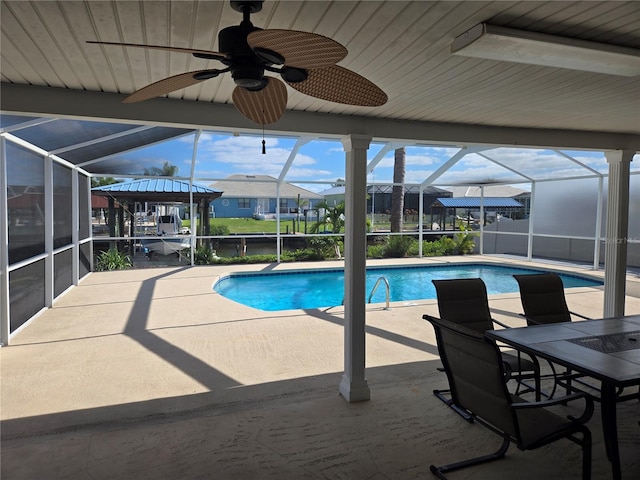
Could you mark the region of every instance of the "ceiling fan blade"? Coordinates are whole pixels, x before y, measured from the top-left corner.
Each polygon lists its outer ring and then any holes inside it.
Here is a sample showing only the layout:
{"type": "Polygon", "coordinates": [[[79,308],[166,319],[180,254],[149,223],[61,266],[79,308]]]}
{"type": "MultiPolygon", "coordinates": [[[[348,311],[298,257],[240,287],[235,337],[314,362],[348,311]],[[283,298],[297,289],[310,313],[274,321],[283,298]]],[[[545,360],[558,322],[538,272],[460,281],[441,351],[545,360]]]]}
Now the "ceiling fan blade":
{"type": "Polygon", "coordinates": [[[345,58],[348,52],[344,46],[332,39],[321,35],[305,32],[291,30],[270,29],[254,31],[247,36],[247,42],[252,49],[259,48],[275,51],[284,58],[284,65],[302,68],[318,68],[335,64],[345,58]]]}
{"type": "Polygon", "coordinates": [[[164,50],[185,53],[189,53],[202,58],[220,60],[225,59],[228,57],[223,53],[206,50],[195,49],[176,47],[129,43],[109,42],[95,41],[88,41],[85,43],[93,44],[106,45],[130,47],[164,50]]]}
{"type": "Polygon", "coordinates": [[[233,92],[232,97],[234,104],[240,113],[250,120],[259,125],[266,125],[277,122],[282,116],[286,107],[287,99],[287,93],[285,83],[276,78],[270,77],[264,77],[268,82],[266,87],[258,91],[253,91],[240,87],[236,87],[233,92]]]}
{"type": "Polygon", "coordinates": [[[349,105],[362,106],[380,106],[386,103],[388,99],[386,93],[373,83],[364,77],[346,68],[336,65],[308,70],[309,75],[307,79],[301,82],[293,83],[287,83],[293,88],[302,93],[325,100],[349,105]]]}
{"type": "Polygon", "coordinates": [[[134,103],[146,100],[167,94],[174,91],[194,85],[200,82],[218,75],[221,72],[217,70],[199,70],[176,75],[169,77],[146,86],[136,91],[124,99],[122,103],[134,103]],[[204,78],[194,78],[199,74],[204,78]]]}

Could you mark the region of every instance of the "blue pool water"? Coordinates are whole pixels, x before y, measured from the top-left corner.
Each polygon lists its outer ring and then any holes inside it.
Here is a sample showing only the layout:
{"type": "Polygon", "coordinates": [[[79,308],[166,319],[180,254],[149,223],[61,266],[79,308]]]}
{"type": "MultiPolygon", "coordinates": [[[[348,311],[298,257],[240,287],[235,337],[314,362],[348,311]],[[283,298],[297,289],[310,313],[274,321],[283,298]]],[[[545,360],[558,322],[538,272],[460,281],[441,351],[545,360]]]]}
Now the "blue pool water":
{"type": "MultiPolygon", "coordinates": [[[[291,272],[234,274],[224,277],[214,284],[213,290],[234,301],[260,310],[273,311],[295,309],[313,309],[341,305],[344,297],[344,269],[317,269],[291,272]]],[[[494,294],[518,292],[518,286],[512,274],[544,273],[540,270],[479,264],[459,264],[461,265],[439,266],[383,267],[367,268],[366,287],[367,299],[378,278],[383,276],[388,279],[390,286],[390,301],[395,302],[437,298],[431,279],[482,278],[487,286],[488,294],[494,294]]],[[[565,288],[603,285],[598,281],[565,274],[561,276],[565,288]]],[[[372,303],[382,303],[386,301],[385,285],[381,283],[371,300],[372,303]]]]}

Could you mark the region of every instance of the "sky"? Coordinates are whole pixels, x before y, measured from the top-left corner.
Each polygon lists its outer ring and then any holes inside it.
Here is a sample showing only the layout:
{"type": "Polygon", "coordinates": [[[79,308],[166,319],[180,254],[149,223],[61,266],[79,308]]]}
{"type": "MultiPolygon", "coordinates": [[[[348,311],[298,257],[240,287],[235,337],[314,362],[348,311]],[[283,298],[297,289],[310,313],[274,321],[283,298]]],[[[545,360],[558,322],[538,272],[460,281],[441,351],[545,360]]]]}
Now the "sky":
{"type": "MultiPolygon", "coordinates": [[[[529,178],[540,180],[552,178],[581,176],[592,173],[564,156],[566,155],[601,173],[607,173],[608,167],[603,152],[571,151],[556,152],[549,150],[514,148],[499,148],[468,154],[435,180],[434,185],[446,187],[466,182],[476,183],[507,182],[526,191],[530,189],[529,178]]],[[[234,135],[226,133],[202,132],[198,141],[194,174],[195,182],[206,186],[234,174],[267,175],[278,178],[296,144],[297,138],[265,136],[266,154],[262,154],[262,135],[234,135]]],[[[345,154],[340,141],[314,140],[301,146],[284,179],[311,191],[318,192],[328,189],[339,179],[345,179],[345,154]]],[[[191,173],[195,133],[180,138],[119,155],[118,160],[123,170],[131,174],[142,174],[142,169],[152,166],[162,167],[163,162],[178,166],[178,177],[190,177],[191,173]]],[[[432,176],[439,168],[459,151],[459,147],[427,146],[407,146],[406,151],[406,163],[405,184],[419,184],[432,176]]],[[[393,178],[394,151],[390,151],[368,174],[369,183],[391,183],[393,178]]],[[[368,162],[372,161],[384,145],[373,142],[368,151],[368,162]]],[[[640,156],[636,156],[631,168],[640,169],[640,156]]]]}

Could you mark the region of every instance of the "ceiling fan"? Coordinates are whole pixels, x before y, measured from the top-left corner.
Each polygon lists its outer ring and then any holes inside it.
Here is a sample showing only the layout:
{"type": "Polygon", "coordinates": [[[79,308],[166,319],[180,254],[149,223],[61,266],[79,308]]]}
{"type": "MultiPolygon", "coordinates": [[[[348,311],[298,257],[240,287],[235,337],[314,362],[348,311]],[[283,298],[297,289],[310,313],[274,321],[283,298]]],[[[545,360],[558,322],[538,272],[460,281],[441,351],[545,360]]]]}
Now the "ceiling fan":
{"type": "Polygon", "coordinates": [[[231,7],[244,15],[240,25],[227,27],[219,32],[218,40],[220,52],[165,46],[111,42],[87,41],[93,44],[148,48],[188,53],[200,58],[220,61],[226,68],[198,70],[172,76],[143,87],[127,97],[123,103],[134,103],[169,93],[230,72],[236,85],[232,95],[233,103],[240,113],[253,122],[262,126],[273,123],[281,118],[286,107],[287,95],[285,83],[300,92],[324,100],[356,106],[379,106],[386,103],[387,95],[373,83],[359,74],[336,64],[347,56],[347,49],[339,43],[327,37],[311,33],[292,30],[269,29],[265,30],[254,26],[250,20],[251,13],[261,12],[263,1],[231,0],[231,7]],[[279,74],[282,80],[272,76],[265,76],[266,71],[279,74]]]}

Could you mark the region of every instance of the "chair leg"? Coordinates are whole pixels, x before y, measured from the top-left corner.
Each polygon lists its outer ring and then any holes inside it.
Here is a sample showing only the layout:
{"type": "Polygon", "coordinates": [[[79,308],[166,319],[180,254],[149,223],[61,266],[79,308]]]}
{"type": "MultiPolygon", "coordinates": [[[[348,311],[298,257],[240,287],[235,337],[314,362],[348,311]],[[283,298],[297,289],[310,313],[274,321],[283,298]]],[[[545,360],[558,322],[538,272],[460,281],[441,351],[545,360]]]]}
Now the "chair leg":
{"type": "MultiPolygon", "coordinates": [[[[520,387],[523,386],[526,388],[522,393],[533,391],[535,395],[535,401],[541,401],[541,375],[539,361],[533,356],[532,359],[534,366],[533,378],[534,380],[534,388],[524,382],[522,371],[520,364],[521,353],[518,351],[518,357],[519,363],[518,374],[515,378],[517,383],[515,394],[520,395],[520,387]]],[[[512,377],[512,373],[507,363],[504,363],[507,380],[512,377]]]]}
{"type": "Polygon", "coordinates": [[[592,442],[590,430],[586,429],[582,432],[583,434],[582,447],[583,457],[582,472],[582,476],[583,480],[591,480],[591,465],[592,461],[591,457],[592,453],[592,442]]]}
{"type": "Polygon", "coordinates": [[[454,463],[438,467],[434,465],[430,465],[430,471],[440,479],[446,480],[444,473],[457,470],[468,467],[504,458],[506,452],[510,443],[509,437],[503,437],[503,442],[497,451],[491,454],[485,455],[454,463]]]}
{"type": "MultiPolygon", "coordinates": [[[[566,438],[575,443],[581,446],[582,452],[582,480],[591,480],[592,448],[592,438],[590,430],[582,424],[580,430],[574,433],[581,434],[581,438],[575,436],[575,434],[568,435],[566,438]]],[[[579,423],[587,422],[593,412],[593,402],[590,402],[589,413],[585,412],[580,418],[575,419],[569,415],[569,418],[579,423]]],[[[618,478],[614,474],[614,478],[618,478]]]]}
{"type": "Polygon", "coordinates": [[[535,367],[534,374],[535,395],[535,399],[538,403],[541,399],[541,375],[540,366],[538,360],[534,357],[532,357],[533,362],[535,367]]]}

